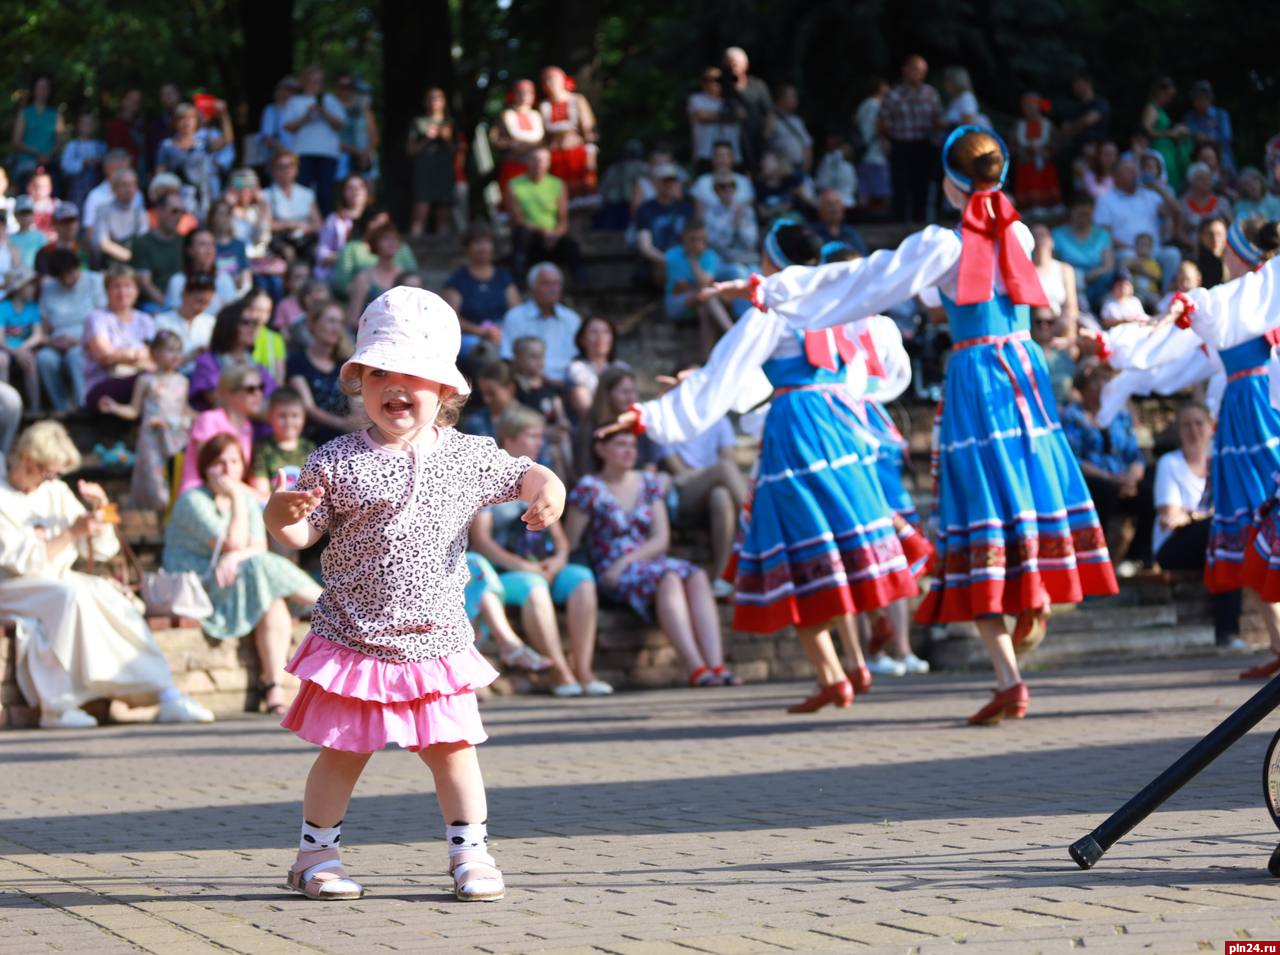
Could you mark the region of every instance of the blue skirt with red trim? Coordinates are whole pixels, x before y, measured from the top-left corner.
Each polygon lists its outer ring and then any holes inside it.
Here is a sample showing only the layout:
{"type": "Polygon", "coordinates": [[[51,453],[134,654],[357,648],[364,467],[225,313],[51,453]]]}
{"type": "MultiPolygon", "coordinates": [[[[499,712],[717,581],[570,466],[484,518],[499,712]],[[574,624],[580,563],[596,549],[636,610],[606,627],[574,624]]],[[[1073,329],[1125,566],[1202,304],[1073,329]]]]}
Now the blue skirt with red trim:
{"type": "Polygon", "coordinates": [[[1117,593],[1117,585],[1097,515],[1081,471],[1061,429],[1052,397],[1053,393],[1041,349],[1022,332],[998,342],[957,348],[949,361],[935,439],[937,555],[932,587],[918,609],[916,619],[927,624],[969,620],[985,615],[1021,613],[1046,608],[1052,603],[1077,603],[1087,595],[1117,593]]]}
{"type": "Polygon", "coordinates": [[[1280,593],[1280,581],[1268,585],[1269,576],[1280,576],[1280,555],[1276,551],[1278,532],[1274,527],[1275,511],[1271,504],[1280,472],[1280,415],[1270,404],[1267,375],[1254,373],[1228,382],[1219,411],[1210,466],[1214,509],[1206,558],[1205,583],[1212,593],[1228,592],[1245,586],[1280,593]]]}
{"type": "Polygon", "coordinates": [[[913,537],[923,545],[923,539],[893,513],[876,477],[876,447],[854,424],[855,414],[835,385],[831,390],[797,390],[776,396],[766,421],[756,480],[736,570],[734,628],[746,632],[769,633],[790,625],[805,627],[824,625],[839,615],[873,610],[918,592],[904,544],[913,537]]]}

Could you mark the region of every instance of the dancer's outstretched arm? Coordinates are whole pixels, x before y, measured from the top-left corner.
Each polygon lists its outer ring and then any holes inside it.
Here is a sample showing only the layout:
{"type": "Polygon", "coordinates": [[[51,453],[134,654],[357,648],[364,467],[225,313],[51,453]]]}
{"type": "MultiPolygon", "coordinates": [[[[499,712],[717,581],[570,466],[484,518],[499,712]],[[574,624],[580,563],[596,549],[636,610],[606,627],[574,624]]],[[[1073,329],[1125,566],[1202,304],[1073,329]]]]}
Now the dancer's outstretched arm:
{"type": "MultiPolygon", "coordinates": [[[[1190,326],[1200,338],[1212,347],[1221,350],[1260,336],[1280,325],[1280,256],[1266,262],[1258,271],[1247,274],[1210,289],[1195,289],[1184,294],[1194,307],[1189,317],[1190,326]]],[[[1181,304],[1175,301],[1173,308],[1175,316],[1182,313],[1181,304]]]]}
{"type": "Polygon", "coordinates": [[[657,399],[640,404],[600,431],[600,435],[638,426],[658,443],[674,443],[690,439],[706,431],[734,407],[742,393],[757,377],[760,368],[773,352],[781,336],[788,331],[785,322],[778,316],[752,309],[744,314],[716,344],[706,363],[683,380],[680,385],[657,399]]]}
{"type": "Polygon", "coordinates": [[[921,290],[943,284],[958,262],[962,245],[956,232],[930,225],[905,239],[896,249],[878,251],[865,258],[813,267],[795,265],[758,280],[737,280],[716,285],[723,295],[749,299],[782,316],[795,329],[820,329],[875,314],[916,296],[921,290]]]}

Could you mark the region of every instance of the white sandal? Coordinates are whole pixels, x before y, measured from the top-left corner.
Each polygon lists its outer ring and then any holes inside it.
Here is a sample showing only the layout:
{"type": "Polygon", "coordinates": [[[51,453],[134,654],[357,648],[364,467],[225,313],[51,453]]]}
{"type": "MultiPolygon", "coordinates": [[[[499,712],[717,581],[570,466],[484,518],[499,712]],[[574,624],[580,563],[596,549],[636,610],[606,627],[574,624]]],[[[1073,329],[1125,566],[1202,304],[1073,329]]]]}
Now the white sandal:
{"type": "Polygon", "coordinates": [[[505,897],[505,886],[502,874],[491,855],[485,849],[472,849],[451,857],[449,873],[453,877],[456,898],[461,901],[497,901],[505,897]]]}
{"type": "Polygon", "coordinates": [[[512,651],[498,655],[500,660],[507,668],[518,669],[533,672],[542,672],[554,666],[550,659],[540,654],[527,645],[522,644],[512,651]]]}
{"type": "Polygon", "coordinates": [[[337,848],[305,853],[308,857],[304,865],[300,859],[290,869],[287,876],[287,886],[313,900],[353,900],[362,898],[364,890],[362,885],[349,878],[342,865],[337,848]]]}

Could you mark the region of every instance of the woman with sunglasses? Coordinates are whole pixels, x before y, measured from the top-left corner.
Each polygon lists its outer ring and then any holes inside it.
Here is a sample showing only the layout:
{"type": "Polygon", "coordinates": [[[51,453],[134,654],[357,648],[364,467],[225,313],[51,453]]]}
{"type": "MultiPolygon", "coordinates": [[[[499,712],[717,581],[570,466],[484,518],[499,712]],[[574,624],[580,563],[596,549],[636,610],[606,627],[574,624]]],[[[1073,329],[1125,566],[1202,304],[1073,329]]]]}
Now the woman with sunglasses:
{"type": "Polygon", "coordinates": [[[259,371],[265,395],[269,396],[277,385],[277,381],[269,369],[255,359],[255,352],[260,336],[272,314],[272,302],[270,296],[261,289],[253,289],[245,297],[222,308],[218,313],[210,339],[209,350],[197,358],[192,372],[190,393],[192,407],[200,412],[215,407],[219,380],[224,370],[235,365],[251,365],[259,371]]]}
{"type": "Polygon", "coordinates": [[[937,558],[933,585],[916,614],[917,621],[933,624],[973,620],[995,667],[997,685],[993,700],[968,719],[972,725],[1025,716],[1030,698],[1015,656],[1015,646],[1038,631],[1052,603],[1079,603],[1086,595],[1116,593],[1117,585],[1088,488],[1060,427],[1042,351],[1029,335],[1029,307],[1049,304],[1031,260],[1032,236],[1001,189],[1008,171],[1008,148],[990,130],[963,125],[952,132],[943,148],[943,194],[963,214],[959,231],[930,226],[906,239],[898,249],[877,252],[864,259],[805,269],[787,269],[767,277],[721,284],[721,293],[746,298],[786,320],[791,328],[817,330],[881,311],[931,288],[939,291],[955,344],[947,369],[943,402],[934,434],[939,490],[937,558]],[[1004,616],[1018,618],[1011,634],[1004,616]]]}
{"type": "Polygon", "coordinates": [[[200,480],[196,464],[200,450],[213,436],[224,432],[237,436],[247,461],[251,460],[255,431],[254,420],[262,415],[264,405],[264,373],[254,365],[241,363],[230,365],[222,371],[217,391],[217,406],[196,415],[182,465],[181,477],[178,492],[182,493],[197,485],[200,480]]]}

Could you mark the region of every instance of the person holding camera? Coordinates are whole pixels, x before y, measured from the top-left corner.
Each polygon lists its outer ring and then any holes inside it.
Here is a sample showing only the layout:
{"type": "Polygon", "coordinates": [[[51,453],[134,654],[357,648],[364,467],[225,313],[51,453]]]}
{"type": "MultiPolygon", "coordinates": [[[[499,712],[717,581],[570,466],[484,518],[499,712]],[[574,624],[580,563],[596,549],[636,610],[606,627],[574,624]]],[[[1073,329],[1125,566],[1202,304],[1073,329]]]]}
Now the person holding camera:
{"type": "Polygon", "coordinates": [[[711,171],[713,147],[720,142],[728,143],[732,150],[734,163],[741,160],[740,130],[742,119],[742,112],[724,100],[722,89],[722,72],[719,67],[711,66],[703,70],[699,89],[688,97],[687,107],[692,139],[692,153],[696,169],[699,174],[711,171]]]}
{"type": "Polygon", "coordinates": [[[292,136],[293,151],[299,157],[298,182],[314,192],[322,216],[332,211],[334,186],[339,155],[341,151],[340,134],[347,122],[346,110],[336,96],[324,92],[325,73],[322,67],[312,64],[299,77],[301,92],[289,100],[283,114],[283,129],[292,136]]]}

